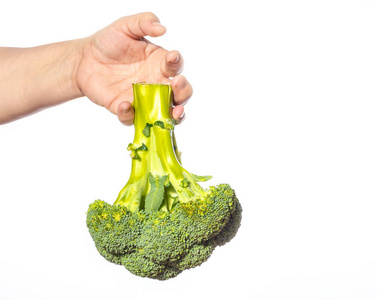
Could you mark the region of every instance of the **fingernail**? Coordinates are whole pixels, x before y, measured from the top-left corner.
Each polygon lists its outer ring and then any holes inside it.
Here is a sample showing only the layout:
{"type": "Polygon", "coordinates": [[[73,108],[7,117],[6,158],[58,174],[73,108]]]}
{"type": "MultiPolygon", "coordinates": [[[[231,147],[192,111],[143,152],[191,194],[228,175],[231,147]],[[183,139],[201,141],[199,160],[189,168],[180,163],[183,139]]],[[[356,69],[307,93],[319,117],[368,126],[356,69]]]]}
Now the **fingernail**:
{"type": "Polygon", "coordinates": [[[182,113],[179,118],[179,120],[182,120],[185,116],[185,112],[182,112],[182,113]]]}
{"type": "Polygon", "coordinates": [[[180,56],[178,53],[174,60],[173,59],[169,60],[169,63],[174,64],[178,63],[179,59],[180,61],[180,56]]]}
{"type": "Polygon", "coordinates": [[[165,26],[163,26],[160,22],[156,21],[157,22],[153,22],[152,25],[155,26],[159,26],[165,28],[165,26]]]}

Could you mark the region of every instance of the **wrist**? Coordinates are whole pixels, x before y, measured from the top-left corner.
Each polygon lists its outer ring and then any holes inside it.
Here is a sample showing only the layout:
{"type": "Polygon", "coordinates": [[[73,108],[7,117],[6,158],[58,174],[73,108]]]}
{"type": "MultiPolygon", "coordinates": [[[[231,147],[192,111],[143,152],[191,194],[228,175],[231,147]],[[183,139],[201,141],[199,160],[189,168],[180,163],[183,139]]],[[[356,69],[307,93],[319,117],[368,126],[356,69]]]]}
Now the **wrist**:
{"type": "Polygon", "coordinates": [[[69,78],[66,78],[68,85],[68,89],[71,95],[71,99],[82,97],[85,96],[81,90],[77,81],[77,74],[83,54],[83,50],[85,41],[84,39],[76,39],[78,40],[67,41],[67,50],[68,56],[64,60],[64,64],[66,64],[65,68],[67,72],[66,75],[69,78]]]}

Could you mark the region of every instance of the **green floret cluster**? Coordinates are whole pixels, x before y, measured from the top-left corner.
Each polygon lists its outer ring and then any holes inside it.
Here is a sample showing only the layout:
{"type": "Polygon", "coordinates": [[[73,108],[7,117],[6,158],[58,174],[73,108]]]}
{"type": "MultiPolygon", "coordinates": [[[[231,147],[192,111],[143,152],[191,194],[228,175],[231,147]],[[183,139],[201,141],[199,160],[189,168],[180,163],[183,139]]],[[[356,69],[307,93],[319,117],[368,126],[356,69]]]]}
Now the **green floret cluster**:
{"type": "Polygon", "coordinates": [[[156,84],[134,84],[135,134],[134,140],[128,147],[132,161],[132,166],[130,178],[113,205],[98,199],[88,207],[87,226],[99,252],[104,258],[113,263],[125,266],[130,272],[138,276],[164,280],[175,277],[184,270],[198,266],[209,258],[215,248],[228,242],[235,236],[240,225],[242,209],[234,191],[227,183],[204,189],[197,182],[209,180],[211,176],[198,176],[190,173],[181,166],[179,153],[174,135],[174,123],[171,117],[172,94],[170,85],[156,84]]]}
{"type": "Polygon", "coordinates": [[[116,264],[124,265],[127,269],[135,275],[163,280],[174,277],[184,270],[195,267],[206,261],[212,253],[216,246],[222,245],[230,240],[235,234],[239,226],[240,214],[239,204],[232,189],[228,185],[224,184],[217,187],[211,187],[207,196],[198,201],[177,204],[172,212],[158,211],[147,213],[143,211],[131,212],[127,209],[118,205],[110,205],[99,199],[90,205],[87,220],[89,229],[98,250],[106,259],[116,264]]]}

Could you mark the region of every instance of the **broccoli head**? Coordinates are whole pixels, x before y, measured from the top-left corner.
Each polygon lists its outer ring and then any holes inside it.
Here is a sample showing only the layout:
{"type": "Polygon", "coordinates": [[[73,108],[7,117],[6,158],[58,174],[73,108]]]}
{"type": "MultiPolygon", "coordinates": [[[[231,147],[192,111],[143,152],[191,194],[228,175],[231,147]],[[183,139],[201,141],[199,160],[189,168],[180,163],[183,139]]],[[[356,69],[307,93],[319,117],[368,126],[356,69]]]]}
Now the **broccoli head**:
{"type": "Polygon", "coordinates": [[[124,266],[132,273],[138,276],[164,280],[175,277],[184,270],[198,266],[209,258],[215,248],[225,244],[234,237],[240,225],[242,208],[233,189],[227,183],[203,189],[198,182],[209,180],[212,176],[198,176],[189,172],[182,167],[174,133],[174,122],[171,116],[172,102],[172,91],[170,85],[138,83],[133,85],[135,118],[134,120],[135,134],[133,143],[128,145],[132,161],[131,174],[127,183],[120,192],[114,204],[111,205],[101,200],[97,200],[89,206],[87,214],[87,226],[99,252],[108,261],[124,266]]]}

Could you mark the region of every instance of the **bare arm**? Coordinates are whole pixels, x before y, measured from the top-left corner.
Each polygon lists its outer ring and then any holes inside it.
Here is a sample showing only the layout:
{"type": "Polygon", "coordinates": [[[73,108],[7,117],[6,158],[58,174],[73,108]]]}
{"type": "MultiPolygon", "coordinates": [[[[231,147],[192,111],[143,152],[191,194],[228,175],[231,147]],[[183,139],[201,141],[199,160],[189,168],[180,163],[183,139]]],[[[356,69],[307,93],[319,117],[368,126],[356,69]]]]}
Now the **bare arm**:
{"type": "Polygon", "coordinates": [[[0,123],[5,123],[20,118],[44,108],[50,107],[78,97],[83,96],[75,82],[75,73],[79,60],[79,48],[80,40],[53,44],[30,48],[0,48],[0,123]]]}

